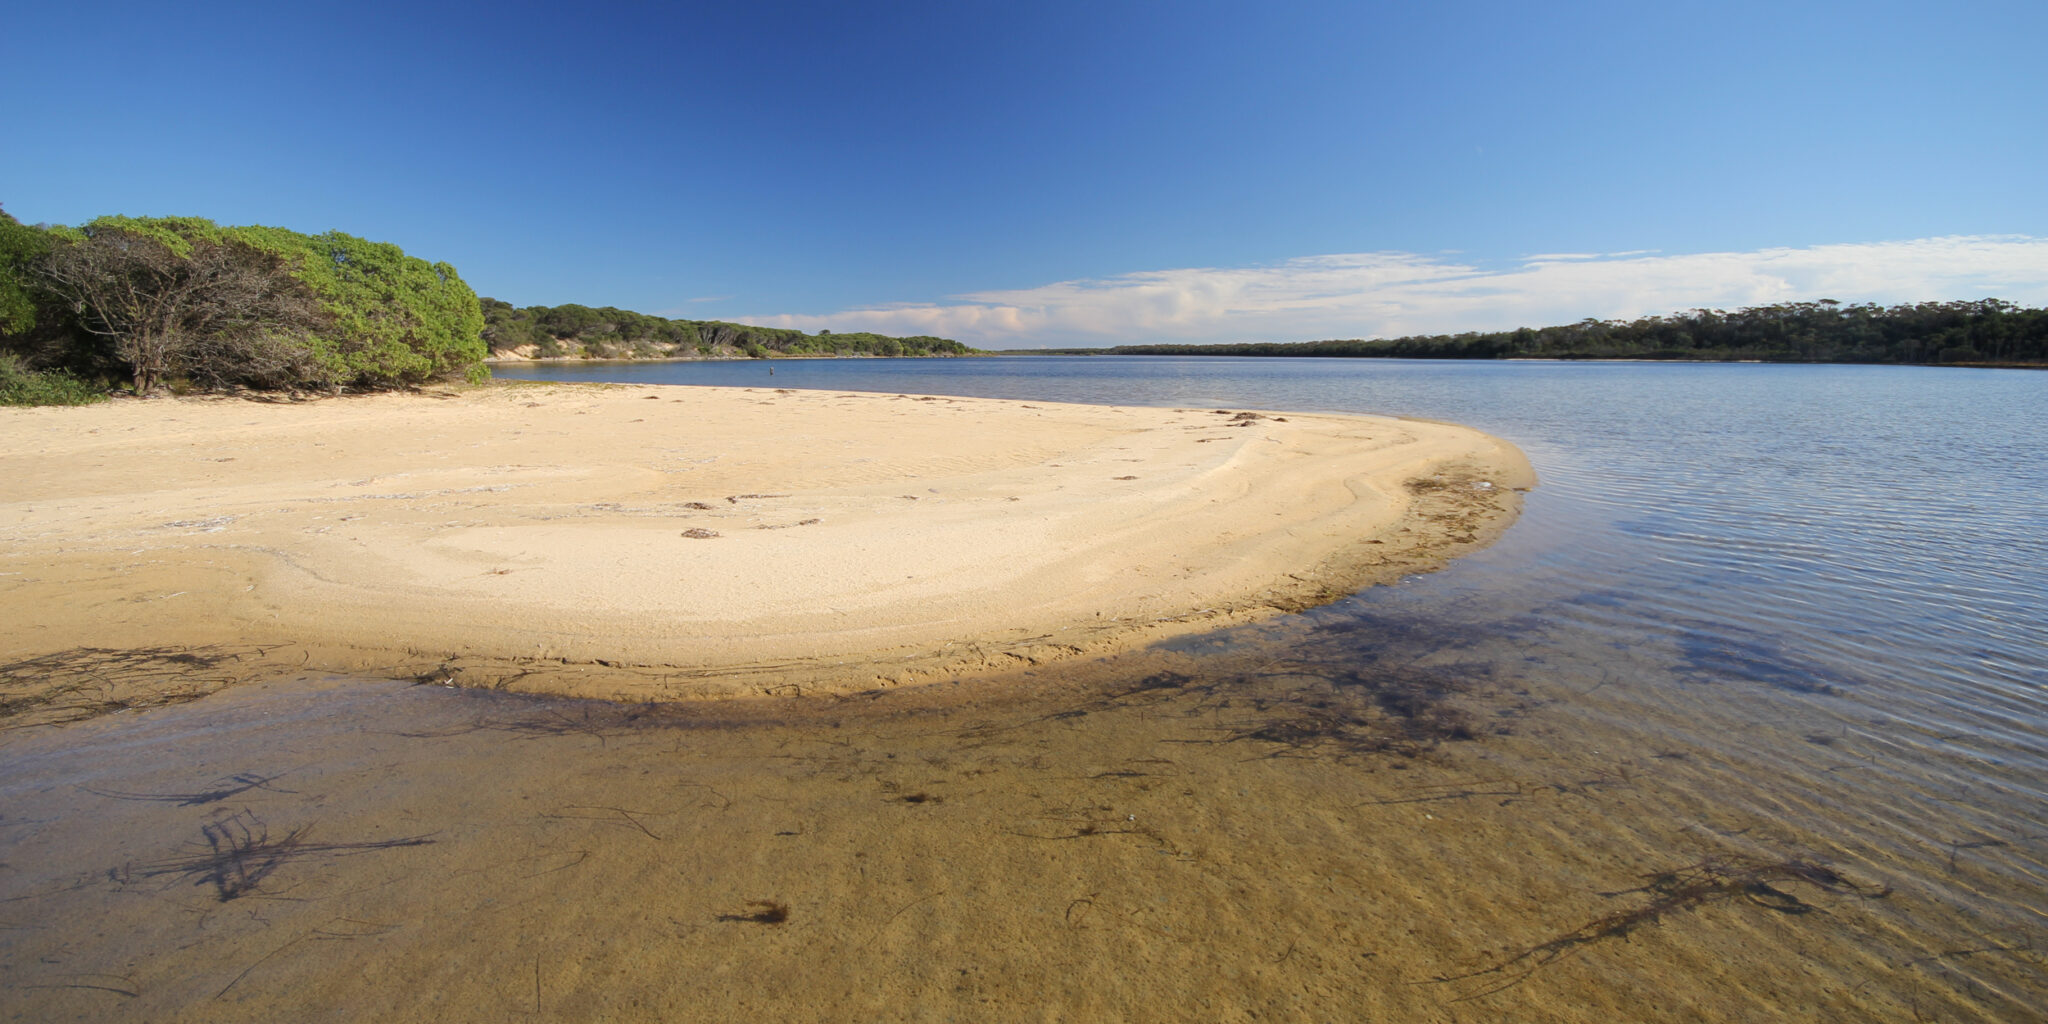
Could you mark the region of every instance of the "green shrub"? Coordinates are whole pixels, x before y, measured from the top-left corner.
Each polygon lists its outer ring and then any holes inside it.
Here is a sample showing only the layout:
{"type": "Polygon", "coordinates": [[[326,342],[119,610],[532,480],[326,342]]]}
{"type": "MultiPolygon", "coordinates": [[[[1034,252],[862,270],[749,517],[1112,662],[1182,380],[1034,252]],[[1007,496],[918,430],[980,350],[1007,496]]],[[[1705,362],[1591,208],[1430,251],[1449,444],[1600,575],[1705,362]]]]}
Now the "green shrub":
{"type": "Polygon", "coordinates": [[[72,406],[96,403],[107,399],[106,390],[60,370],[32,371],[22,366],[19,360],[9,355],[0,354],[0,406],[72,406]]]}
{"type": "Polygon", "coordinates": [[[231,229],[253,239],[266,236],[266,249],[296,259],[292,274],[311,287],[335,322],[332,331],[317,334],[327,358],[358,386],[408,385],[456,376],[479,382],[489,376],[482,362],[487,352],[482,336],[484,322],[478,298],[451,266],[410,257],[394,244],[373,242],[335,231],[313,237],[273,228],[231,229]]]}
{"type": "Polygon", "coordinates": [[[45,233],[32,227],[22,225],[12,216],[0,210],[0,335],[27,333],[36,325],[38,302],[32,268],[49,252],[51,242],[45,233]]]}
{"type": "Polygon", "coordinates": [[[76,229],[54,230],[52,251],[42,261],[52,288],[81,313],[80,326],[132,369],[138,391],[180,376],[201,387],[399,388],[445,378],[485,379],[484,319],[477,297],[449,265],[408,257],[399,247],[332,231],[317,236],[264,226],[224,227],[200,217],[102,217],[76,229]]]}

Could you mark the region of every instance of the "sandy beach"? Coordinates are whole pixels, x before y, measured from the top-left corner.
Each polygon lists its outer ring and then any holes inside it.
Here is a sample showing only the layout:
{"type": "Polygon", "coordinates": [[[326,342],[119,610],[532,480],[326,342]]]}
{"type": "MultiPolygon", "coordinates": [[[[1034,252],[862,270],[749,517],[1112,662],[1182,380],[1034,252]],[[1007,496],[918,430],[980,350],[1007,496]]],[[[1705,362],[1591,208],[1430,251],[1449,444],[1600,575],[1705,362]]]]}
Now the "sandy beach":
{"type": "Polygon", "coordinates": [[[0,410],[0,605],[7,662],[78,649],[149,650],[231,644],[272,651],[295,666],[585,696],[660,699],[857,691],[1096,654],[1305,607],[1437,564],[1503,529],[1534,476],[1513,446],[1464,427],[1408,420],[1294,413],[1079,406],[898,395],[683,387],[500,385],[477,389],[298,402],[163,398],[73,409],[0,410]]]}

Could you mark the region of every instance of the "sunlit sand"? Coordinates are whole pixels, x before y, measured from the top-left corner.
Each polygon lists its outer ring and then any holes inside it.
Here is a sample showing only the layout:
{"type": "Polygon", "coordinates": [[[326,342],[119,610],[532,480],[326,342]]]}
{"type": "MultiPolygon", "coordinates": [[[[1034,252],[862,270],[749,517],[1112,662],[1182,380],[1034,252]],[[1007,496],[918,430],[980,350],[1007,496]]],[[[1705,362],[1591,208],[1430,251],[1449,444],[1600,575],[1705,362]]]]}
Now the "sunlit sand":
{"type": "Polygon", "coordinates": [[[1435,564],[1504,527],[1532,474],[1514,447],[1463,426],[1372,417],[1083,406],[893,395],[739,389],[540,385],[290,403],[167,399],[0,414],[0,472],[9,483],[0,512],[0,603],[10,660],[84,647],[133,650],[212,644],[289,644],[300,665],[537,691],[638,699],[855,691],[1100,653],[1303,607],[1435,564]]]}

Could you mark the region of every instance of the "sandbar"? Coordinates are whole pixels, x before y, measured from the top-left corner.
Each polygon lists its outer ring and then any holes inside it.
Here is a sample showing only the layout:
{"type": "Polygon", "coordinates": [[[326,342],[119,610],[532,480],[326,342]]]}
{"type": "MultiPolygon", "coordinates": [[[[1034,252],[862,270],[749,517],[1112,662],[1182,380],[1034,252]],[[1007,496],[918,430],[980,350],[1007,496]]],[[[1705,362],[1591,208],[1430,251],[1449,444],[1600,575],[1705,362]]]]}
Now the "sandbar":
{"type": "Polygon", "coordinates": [[[1099,406],[866,393],[668,386],[503,384],[300,402],[207,398],[128,400],[81,408],[0,410],[0,659],[10,664],[60,651],[241,647],[294,667],[638,701],[853,692],[1091,656],[1312,606],[1421,570],[1486,543],[1510,522],[1534,473],[1512,444],[1465,427],[1410,419],[1262,411],[1099,406]]]}

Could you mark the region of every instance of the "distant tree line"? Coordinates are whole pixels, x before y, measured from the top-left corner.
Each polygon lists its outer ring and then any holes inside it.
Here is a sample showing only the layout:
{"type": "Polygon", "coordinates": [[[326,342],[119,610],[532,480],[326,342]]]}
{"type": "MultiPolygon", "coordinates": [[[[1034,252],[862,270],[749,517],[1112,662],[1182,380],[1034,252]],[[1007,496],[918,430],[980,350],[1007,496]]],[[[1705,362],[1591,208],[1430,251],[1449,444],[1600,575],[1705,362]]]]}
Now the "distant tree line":
{"type": "Polygon", "coordinates": [[[529,354],[539,358],[610,358],[826,356],[952,356],[973,354],[975,350],[956,341],[929,336],[893,337],[869,333],[806,332],[723,322],[670,319],[609,307],[574,305],[520,307],[488,297],[482,300],[486,339],[492,352],[529,354]]]}
{"type": "Polygon", "coordinates": [[[1206,345],[1157,344],[1057,351],[1137,355],[1321,356],[1451,359],[1547,358],[1554,359],[1758,360],[1775,362],[2027,365],[2048,364],[2048,309],[2023,308],[2000,299],[1879,306],[1874,304],[1848,305],[1829,300],[1777,304],[1730,311],[1705,310],[1624,321],[1584,320],[1574,324],[1507,331],[1408,336],[1390,339],[1206,345]]]}
{"type": "Polygon", "coordinates": [[[70,384],[120,380],[140,394],[173,385],[204,390],[237,388],[330,390],[392,388],[449,378],[484,379],[482,317],[476,295],[447,263],[431,263],[406,255],[399,247],[333,231],[313,236],[280,228],[222,226],[201,218],[102,217],[78,227],[26,226],[0,210],[0,374],[10,402],[30,392],[69,393],[70,384]]]}

